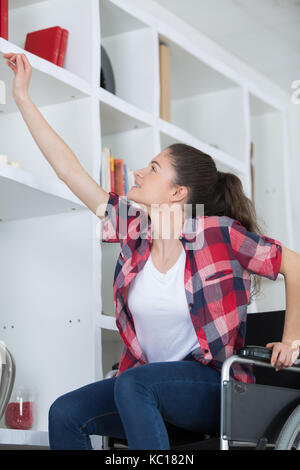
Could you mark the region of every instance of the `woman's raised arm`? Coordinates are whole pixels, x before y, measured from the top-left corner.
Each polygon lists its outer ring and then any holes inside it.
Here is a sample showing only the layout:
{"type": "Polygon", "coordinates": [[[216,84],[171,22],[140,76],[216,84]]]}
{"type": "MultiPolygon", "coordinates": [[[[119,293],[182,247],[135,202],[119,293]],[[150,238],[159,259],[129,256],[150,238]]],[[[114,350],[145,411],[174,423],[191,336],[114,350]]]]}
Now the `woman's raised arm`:
{"type": "Polygon", "coordinates": [[[32,70],[31,66],[25,54],[6,53],[8,54],[2,54],[8,65],[14,73],[14,80],[12,94],[26,124],[31,134],[39,148],[54,170],[56,174],[85,205],[100,218],[104,217],[105,208],[109,198],[109,194],[100,187],[81,165],[76,156],[69,147],[47,122],[29,96],[28,91],[32,70]]]}

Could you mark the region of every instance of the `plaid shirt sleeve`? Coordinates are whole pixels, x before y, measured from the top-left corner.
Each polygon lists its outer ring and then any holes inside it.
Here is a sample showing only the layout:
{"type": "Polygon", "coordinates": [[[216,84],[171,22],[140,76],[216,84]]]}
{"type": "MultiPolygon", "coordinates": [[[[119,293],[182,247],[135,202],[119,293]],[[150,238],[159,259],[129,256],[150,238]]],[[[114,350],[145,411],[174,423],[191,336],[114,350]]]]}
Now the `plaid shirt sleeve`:
{"type": "Polygon", "coordinates": [[[127,196],[121,196],[112,191],[109,193],[109,197],[103,221],[102,241],[105,242],[115,243],[119,242],[122,248],[129,238],[136,239],[140,236],[140,223],[143,219],[143,211],[128,200],[127,196]]]}
{"type": "Polygon", "coordinates": [[[243,267],[252,273],[260,275],[270,279],[271,280],[276,280],[280,271],[282,255],[282,246],[281,242],[268,236],[248,231],[240,222],[233,218],[233,223],[228,228],[231,247],[235,256],[241,265],[243,267]]]}

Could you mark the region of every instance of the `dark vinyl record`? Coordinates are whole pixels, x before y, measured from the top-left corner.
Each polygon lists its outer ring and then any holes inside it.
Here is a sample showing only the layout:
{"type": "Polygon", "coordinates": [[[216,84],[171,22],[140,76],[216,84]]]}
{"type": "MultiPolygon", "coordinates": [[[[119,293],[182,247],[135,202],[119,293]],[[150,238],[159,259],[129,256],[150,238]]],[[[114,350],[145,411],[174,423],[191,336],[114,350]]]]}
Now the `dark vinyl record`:
{"type": "Polygon", "coordinates": [[[106,90],[116,95],[116,91],[114,75],[111,63],[109,58],[103,46],[101,46],[101,69],[100,86],[106,90]]]}

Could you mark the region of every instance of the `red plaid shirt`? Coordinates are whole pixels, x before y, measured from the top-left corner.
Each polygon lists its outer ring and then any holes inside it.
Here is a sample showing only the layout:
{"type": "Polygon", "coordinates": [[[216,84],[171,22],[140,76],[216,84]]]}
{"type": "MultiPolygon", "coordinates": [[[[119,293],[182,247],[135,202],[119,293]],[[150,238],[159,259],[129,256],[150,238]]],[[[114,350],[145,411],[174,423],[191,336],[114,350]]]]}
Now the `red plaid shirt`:
{"type": "MultiPolygon", "coordinates": [[[[186,219],[179,238],[186,252],[186,261],[184,279],[184,287],[192,321],[200,346],[191,353],[195,360],[221,371],[223,361],[245,345],[247,307],[250,297],[250,273],[255,273],[273,280],[277,278],[281,265],[282,243],[272,238],[250,232],[238,221],[227,216],[199,216],[186,219]]],[[[128,291],[130,283],[147,262],[152,247],[152,232],[151,219],[147,212],[137,207],[125,196],[120,196],[114,192],[110,192],[103,223],[102,242],[120,243],[122,247],[115,270],[113,290],[115,307],[116,323],[124,343],[116,376],[130,368],[148,363],[147,359],[137,339],[133,318],[127,304],[128,291]]],[[[252,365],[233,363],[230,374],[233,378],[242,382],[255,383],[252,365]]]]}

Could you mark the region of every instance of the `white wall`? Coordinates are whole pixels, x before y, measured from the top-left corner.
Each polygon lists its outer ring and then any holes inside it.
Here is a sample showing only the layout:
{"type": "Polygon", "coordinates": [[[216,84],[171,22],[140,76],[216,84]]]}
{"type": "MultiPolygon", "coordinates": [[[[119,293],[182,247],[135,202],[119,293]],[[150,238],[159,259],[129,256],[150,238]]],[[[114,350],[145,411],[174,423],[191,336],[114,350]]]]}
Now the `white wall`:
{"type": "MultiPolygon", "coordinates": [[[[299,179],[300,175],[300,110],[300,104],[291,104],[289,106],[289,119],[290,153],[290,179],[292,190],[291,196],[292,200],[294,236],[295,249],[300,255],[300,183],[299,179]]],[[[300,70],[298,79],[300,79],[300,70]]]]}

